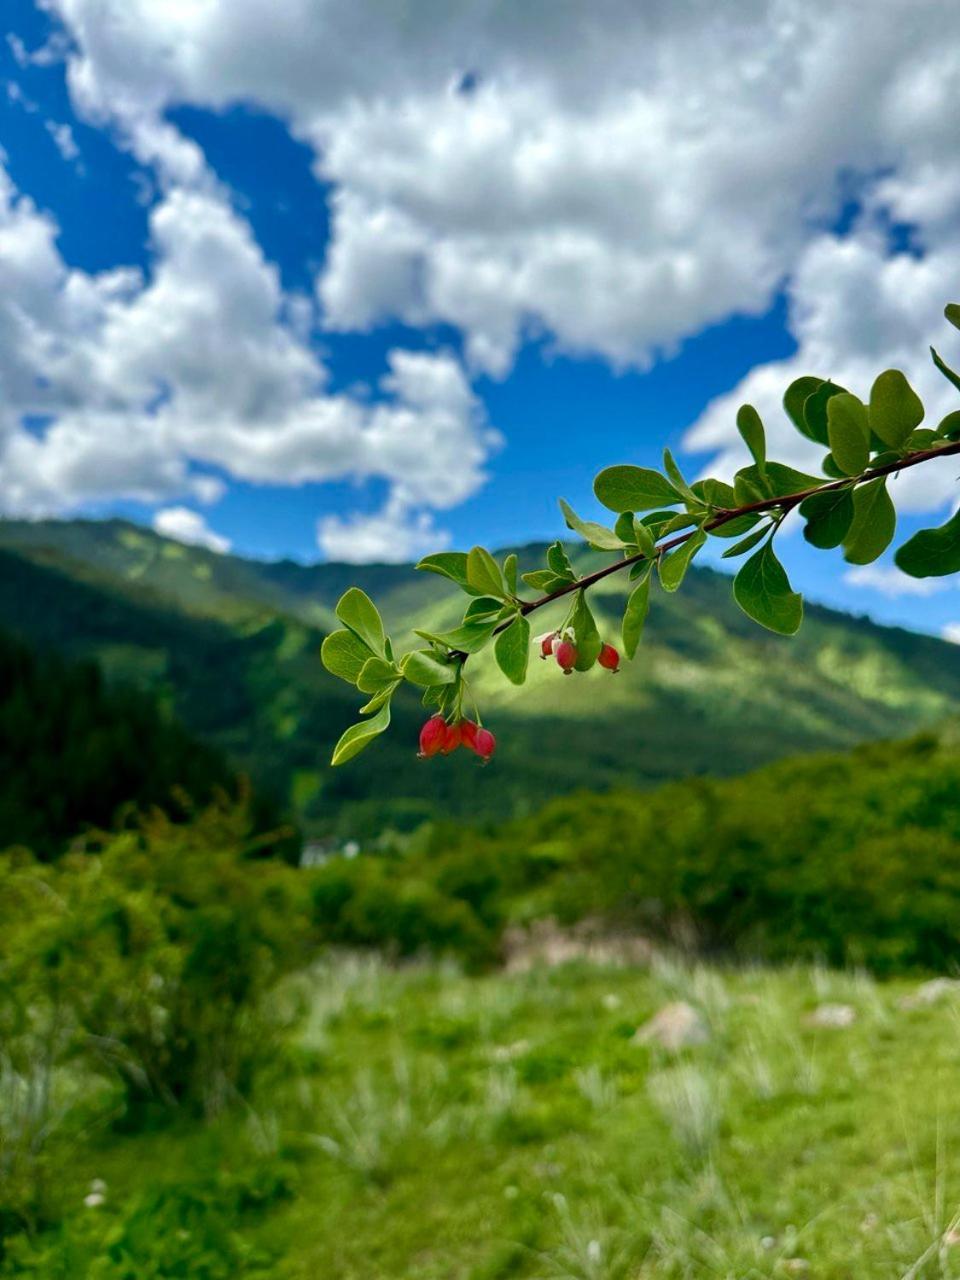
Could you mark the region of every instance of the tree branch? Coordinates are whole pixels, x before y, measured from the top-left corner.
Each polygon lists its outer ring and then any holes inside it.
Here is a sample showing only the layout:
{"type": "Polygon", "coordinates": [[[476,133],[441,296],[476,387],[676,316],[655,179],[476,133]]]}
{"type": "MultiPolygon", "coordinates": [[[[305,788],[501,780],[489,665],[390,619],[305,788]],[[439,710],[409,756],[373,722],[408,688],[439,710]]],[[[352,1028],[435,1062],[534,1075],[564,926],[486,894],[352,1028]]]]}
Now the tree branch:
{"type": "MultiPolygon", "coordinates": [[[[762,500],[735,508],[721,510],[701,527],[704,531],[710,532],[743,516],[777,510],[785,514],[812,495],[857,486],[875,479],[897,473],[936,458],[960,454],[960,440],[946,445],[914,452],[888,464],[867,470],[857,476],[841,478],[789,495],[762,500]]],[[[526,616],[553,602],[578,590],[585,590],[609,576],[646,560],[656,560],[663,554],[682,545],[699,531],[697,527],[659,544],[651,555],[641,552],[613,563],[532,601],[523,602],[520,611],[526,616]]],[[[496,635],[510,625],[511,619],[497,628],[496,635]]],[[[467,654],[454,654],[464,662],[467,654]]]]}

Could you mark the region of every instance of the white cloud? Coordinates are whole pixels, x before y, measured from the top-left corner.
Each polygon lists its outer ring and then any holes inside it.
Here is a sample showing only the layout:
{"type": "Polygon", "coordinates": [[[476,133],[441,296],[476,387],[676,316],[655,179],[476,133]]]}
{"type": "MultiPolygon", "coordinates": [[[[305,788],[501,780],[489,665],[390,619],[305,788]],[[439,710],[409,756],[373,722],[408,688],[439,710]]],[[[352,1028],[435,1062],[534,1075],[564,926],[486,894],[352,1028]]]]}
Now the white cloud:
{"type": "Polygon", "coordinates": [[[211,529],[202,514],[182,506],[177,506],[161,509],[154,514],[153,528],[162,535],[190,545],[201,546],[221,554],[228,552],[232,546],[230,540],[211,529]]]}
{"type": "Polygon", "coordinates": [[[382,510],[372,515],[355,515],[345,519],[337,516],[326,516],[317,522],[317,544],[328,559],[355,563],[375,562],[398,563],[413,560],[449,545],[449,535],[436,528],[431,513],[412,511],[401,495],[394,491],[389,497],[382,510]]]}
{"type": "Polygon", "coordinates": [[[886,174],[877,197],[906,204],[910,166],[925,164],[938,180],[928,199],[955,215],[959,192],[943,170],[954,165],[953,111],[960,79],[960,10],[939,0],[884,0],[878,4],[744,0],[726,5],[649,3],[480,5],[363,6],[352,0],[290,0],[282,6],[222,0],[53,0],[77,41],[69,72],[75,100],[89,116],[117,119],[146,154],[143,132],[157,129],[163,105],[183,100],[215,105],[252,98],[283,114],[316,148],[318,170],[335,185],[333,240],[319,290],[331,327],[363,328],[390,314],[415,323],[443,319],[463,329],[476,364],[503,374],[523,333],[545,329],[562,347],[642,364],[657,350],[734,311],[761,312],[842,196],[837,173],[886,174]],[[466,69],[476,83],[468,93],[452,88],[466,69]]]}
{"type": "MultiPolygon", "coordinates": [[[[492,446],[463,373],[450,357],[394,352],[376,402],[324,393],[324,369],[289,323],[275,274],[227,203],[198,148],[163,117],[169,103],[256,101],[283,116],[315,148],[317,172],[332,184],[332,239],[316,291],[329,329],[366,329],[393,315],[417,326],[440,320],[462,329],[473,366],[504,376],[523,337],[544,334],[563,349],[642,366],[698,329],[733,313],[761,313],[786,281],[798,356],[758,370],[708,408],[685,441],[731,471],[743,457],[733,423],[736,403],[749,398],[763,411],[779,456],[808,467],[811,453],[784,421],[778,404],[785,384],[800,371],[830,374],[864,395],[879,367],[900,363],[940,413],[952,394],[923,361],[926,341],[942,339],[938,313],[960,271],[960,162],[956,159],[955,106],[960,90],[960,7],[942,0],[756,1],[584,5],[531,0],[516,5],[368,6],[345,0],[49,0],[74,40],[67,65],[74,104],[86,119],[111,123],[141,162],[154,168],[165,197],[152,215],[158,267],[149,282],[124,271],[94,279],[66,271],[36,210],[13,230],[44,272],[31,308],[0,312],[0,374],[22,389],[12,403],[51,402],[59,417],[43,439],[15,434],[0,461],[11,504],[44,506],[119,485],[161,499],[190,491],[192,462],[210,463],[244,479],[293,482],[347,475],[383,477],[393,488],[407,538],[421,536],[415,512],[452,505],[482,482],[483,458],[492,446]],[[915,222],[926,256],[890,255],[883,230],[889,219],[915,222]],[[859,225],[842,237],[824,232],[853,183],[866,204],[859,225]],[[469,92],[453,88],[465,70],[476,80],[469,92]]],[[[916,511],[942,505],[953,488],[955,468],[948,463],[907,473],[894,483],[902,506],[916,511]]],[[[347,535],[336,521],[319,536],[332,546],[347,535]]]]}
{"type": "Polygon", "coordinates": [[[852,568],[845,573],[843,581],[850,586],[877,591],[889,598],[897,598],[907,596],[928,597],[944,590],[947,584],[941,579],[933,578],[920,579],[909,576],[893,565],[870,564],[852,568]]]}
{"type": "Polygon", "coordinates": [[[456,359],[447,353],[392,350],[378,389],[365,399],[326,391],[327,372],[304,338],[296,307],[288,307],[275,268],[265,260],[248,227],[215,192],[174,187],[150,213],[155,263],[149,279],[129,269],[92,276],[68,268],[58,254],[55,224],[0,177],[0,374],[5,392],[0,428],[0,492],[5,510],[33,513],[68,510],[86,502],[124,496],[154,503],[188,495],[206,503],[219,497],[218,481],[196,470],[210,467],[251,482],[293,484],[347,477],[383,479],[396,488],[406,511],[449,508],[482,484],[486,457],[497,441],[456,359]],[[43,420],[40,430],[21,425],[23,414],[43,420]]]}
{"type": "Polygon", "coordinates": [[[941,631],[941,637],[946,640],[953,643],[960,644],[960,622],[953,622],[944,625],[941,631]]]}
{"type": "Polygon", "coordinates": [[[67,163],[73,163],[79,159],[80,151],[70,125],[66,123],[59,123],[48,119],[45,126],[62,157],[67,163]]]}
{"type": "MultiPolygon", "coordinates": [[[[956,332],[943,322],[942,309],[951,282],[960,279],[960,223],[921,259],[903,252],[889,257],[872,215],[867,214],[849,236],[821,235],[811,242],[799,259],[790,288],[790,326],[798,341],[798,352],[788,359],[756,367],[733,390],[713,401],[684,439],[686,449],[711,452],[710,471],[728,475],[749,459],[735,426],[736,408],[745,401],[754,404],[764,420],[774,457],[802,468],[817,468],[823,450],[797,433],[782,410],[782,394],[793,379],[806,373],[830,378],[867,400],[875,375],[891,366],[903,369],[923,398],[931,425],[957,406],[956,390],[933,368],[927,348],[934,343],[956,365],[956,332]]],[[[939,509],[956,493],[958,461],[948,458],[900,474],[889,483],[900,511],[927,511],[939,509]]]]}

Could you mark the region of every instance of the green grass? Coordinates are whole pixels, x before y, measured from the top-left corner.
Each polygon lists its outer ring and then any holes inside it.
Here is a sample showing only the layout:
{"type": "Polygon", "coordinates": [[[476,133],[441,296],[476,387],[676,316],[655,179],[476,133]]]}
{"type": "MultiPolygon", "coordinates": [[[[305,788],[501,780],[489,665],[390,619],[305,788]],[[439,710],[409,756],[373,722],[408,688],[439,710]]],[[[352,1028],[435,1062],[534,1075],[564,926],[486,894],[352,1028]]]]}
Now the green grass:
{"type": "MultiPolygon", "coordinates": [[[[447,968],[388,969],[375,960],[345,958],[288,982],[284,998],[304,1000],[307,1015],[287,1057],[247,1108],[204,1128],[177,1128],[133,1138],[64,1124],[52,1150],[65,1227],[51,1237],[102,1261],[105,1247],[128,1253],[122,1267],[77,1273],[116,1278],[268,1276],[285,1280],[411,1278],[430,1280],[554,1277],[566,1280],[714,1277],[927,1278],[960,1276],[960,1114],[956,1086],[960,1057],[960,999],[908,1010],[900,1002],[914,986],[816,969],[730,970],[658,959],[650,969],[593,966],[577,961],[556,969],[466,978],[447,968]],[[710,1042],[677,1055],[631,1042],[636,1028],[667,1001],[693,1003],[711,1028],[710,1042]],[[848,1029],[809,1026],[808,1014],[824,1001],[851,1004],[858,1017],[848,1029]],[[164,1227],[171,1198],[193,1196],[194,1208],[176,1233],[164,1227]],[[83,1209],[81,1200],[95,1177],[107,1182],[105,1205],[83,1209]],[[209,1226],[215,1211],[229,1218],[223,1240],[209,1226]],[[150,1263],[163,1235],[167,1270],[150,1263]]],[[[9,1274],[68,1275],[53,1268],[29,1270],[9,1274]]]]}

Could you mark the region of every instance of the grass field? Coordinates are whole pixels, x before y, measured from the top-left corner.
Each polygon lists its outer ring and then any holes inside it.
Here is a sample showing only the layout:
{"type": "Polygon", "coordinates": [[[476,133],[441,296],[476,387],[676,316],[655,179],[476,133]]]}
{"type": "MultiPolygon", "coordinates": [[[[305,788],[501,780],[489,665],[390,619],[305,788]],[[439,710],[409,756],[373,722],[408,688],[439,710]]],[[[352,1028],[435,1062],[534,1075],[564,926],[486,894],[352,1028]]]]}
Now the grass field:
{"type": "Polygon", "coordinates": [[[557,1277],[567,1280],[617,1280],[628,1277],[960,1277],[960,1000],[949,991],[933,1004],[904,1008],[917,983],[878,984],[867,977],[813,969],[730,971],[660,959],[646,969],[573,963],[471,979],[444,968],[389,969],[376,961],[347,957],[288,983],[283,1000],[306,1003],[302,1026],[253,1102],[204,1127],[185,1124],[127,1138],[92,1120],[83,1103],[67,1111],[51,1148],[54,1195],[63,1222],[7,1258],[4,1274],[141,1280],[246,1276],[342,1280],[557,1277]],[[710,1033],[706,1042],[678,1053],[634,1042],[635,1030],[666,1003],[680,999],[696,1007],[710,1033]],[[856,1020],[844,1027],[812,1026],[809,1015],[825,1003],[850,1005],[856,1020]]]}

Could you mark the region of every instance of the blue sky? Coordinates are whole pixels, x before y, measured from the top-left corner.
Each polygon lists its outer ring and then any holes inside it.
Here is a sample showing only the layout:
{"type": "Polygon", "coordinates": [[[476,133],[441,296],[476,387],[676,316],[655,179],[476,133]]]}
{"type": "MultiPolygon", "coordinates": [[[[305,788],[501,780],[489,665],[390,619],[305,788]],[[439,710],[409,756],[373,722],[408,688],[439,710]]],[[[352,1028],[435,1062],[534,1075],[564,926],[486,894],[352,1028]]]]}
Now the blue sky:
{"type": "MultiPolygon", "coordinates": [[[[651,32],[565,5],[551,48],[538,45],[535,24],[482,22],[479,5],[459,5],[461,23],[392,32],[381,10],[323,0],[293,0],[301,29],[246,6],[247,32],[232,32],[226,3],[60,0],[43,13],[29,0],[12,0],[0,57],[0,142],[8,190],[0,227],[0,284],[11,271],[9,323],[0,318],[0,379],[13,389],[0,471],[8,514],[124,514],[177,535],[261,556],[414,555],[435,545],[509,544],[558,534],[557,495],[592,515],[591,476],[614,460],[656,465],[668,445],[693,476],[714,461],[724,475],[739,463],[735,404],[752,399],[791,451],[776,400],[797,372],[829,373],[854,387],[897,360],[927,392],[926,341],[950,345],[939,321],[945,289],[960,293],[960,177],[934,106],[884,130],[889,104],[862,98],[855,59],[831,68],[829,42],[792,119],[777,86],[804,49],[804,31],[759,26],[735,5],[709,50],[703,32],[667,15],[651,32]],[[715,113],[679,97],[670,78],[696,66],[706,85],[726,75],[725,39],[743,58],[755,41],[749,93],[728,87],[715,113]],[[595,20],[606,80],[600,93],[579,28],[595,20]],[[836,128],[838,97],[857,101],[843,129],[836,128]],[[755,119],[757,142],[730,136],[755,119]],[[652,40],[663,57],[643,63],[652,40]]],[[[839,557],[810,553],[796,534],[781,541],[795,584],[815,599],[936,632],[960,620],[960,597],[948,583],[919,596],[885,564],[852,576],[839,557]]],[[[891,84],[947,93],[958,67],[933,65],[943,52],[881,37],[862,53],[864,78],[885,58],[891,84]]],[[[905,487],[904,534],[937,520],[949,508],[951,475],[905,487]]],[[[890,21],[910,24],[910,5],[891,4],[890,21]]]]}

